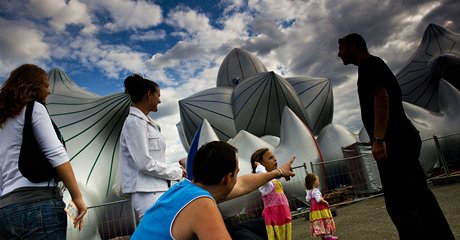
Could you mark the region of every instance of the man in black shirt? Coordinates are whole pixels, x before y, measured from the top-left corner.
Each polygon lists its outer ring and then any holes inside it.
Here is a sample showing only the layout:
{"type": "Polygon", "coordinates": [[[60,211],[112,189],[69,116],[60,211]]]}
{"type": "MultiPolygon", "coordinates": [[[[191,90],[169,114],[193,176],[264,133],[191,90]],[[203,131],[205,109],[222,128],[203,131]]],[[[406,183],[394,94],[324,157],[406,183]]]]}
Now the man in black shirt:
{"type": "Polygon", "coordinates": [[[339,56],[345,65],[353,64],[358,66],[358,79],[357,84],[363,124],[371,139],[373,156],[377,163],[384,192],[385,201],[388,214],[397,228],[400,239],[454,239],[452,232],[439,206],[435,197],[427,185],[425,175],[418,159],[420,154],[421,144],[419,133],[407,117],[402,106],[401,92],[400,87],[393,73],[381,58],[369,54],[365,41],[361,35],[353,33],[339,39],[339,56]]]}

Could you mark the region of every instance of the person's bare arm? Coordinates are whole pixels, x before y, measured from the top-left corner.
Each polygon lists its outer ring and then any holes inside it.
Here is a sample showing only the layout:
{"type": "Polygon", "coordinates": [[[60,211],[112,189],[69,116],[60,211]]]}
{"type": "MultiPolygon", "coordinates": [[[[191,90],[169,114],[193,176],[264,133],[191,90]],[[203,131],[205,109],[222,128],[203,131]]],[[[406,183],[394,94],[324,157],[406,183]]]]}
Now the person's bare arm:
{"type": "Polygon", "coordinates": [[[326,204],[324,205],[329,206],[329,204],[325,199],[321,197],[320,202],[321,203],[326,204]]]}
{"type": "Polygon", "coordinates": [[[216,204],[212,199],[206,197],[202,197],[193,201],[180,212],[173,224],[172,231],[173,237],[178,240],[187,239],[193,239],[194,236],[201,240],[217,239],[230,240],[231,237],[227,230],[221,214],[216,204]]]}
{"type": "Polygon", "coordinates": [[[62,180],[67,189],[68,189],[72,199],[79,211],[79,215],[75,219],[74,223],[74,227],[78,227],[80,231],[83,226],[83,216],[87,213],[87,208],[82,196],[75,178],[75,176],[71,166],[70,162],[66,162],[60,165],[55,168],[59,176],[62,180]]]}
{"type": "Polygon", "coordinates": [[[232,190],[224,201],[232,199],[249,193],[257,189],[269,181],[275,178],[280,177],[285,177],[287,181],[291,176],[295,176],[295,174],[292,170],[292,164],[295,159],[295,155],[289,159],[287,163],[283,164],[281,167],[276,170],[269,172],[265,173],[251,174],[244,175],[238,177],[237,182],[232,190]]]}
{"type": "MultiPolygon", "coordinates": [[[[383,139],[385,135],[388,123],[389,117],[389,96],[385,88],[381,87],[374,90],[374,138],[378,138],[383,139]]],[[[385,141],[381,142],[373,141],[372,152],[375,160],[380,161],[386,159],[386,146],[385,141]]]]}

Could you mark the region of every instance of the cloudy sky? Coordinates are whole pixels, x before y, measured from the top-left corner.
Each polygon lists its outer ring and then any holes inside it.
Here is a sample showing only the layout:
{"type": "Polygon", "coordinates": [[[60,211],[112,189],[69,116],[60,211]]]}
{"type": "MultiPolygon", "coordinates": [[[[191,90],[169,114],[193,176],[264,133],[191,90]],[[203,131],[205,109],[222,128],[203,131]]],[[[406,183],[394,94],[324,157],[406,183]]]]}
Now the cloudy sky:
{"type": "Polygon", "coordinates": [[[102,96],[123,92],[123,79],[132,73],[140,73],[160,84],[162,91],[162,103],[158,112],[151,116],[160,123],[168,145],[167,155],[170,160],[175,160],[186,156],[179,139],[175,125],[180,120],[177,101],[197,92],[215,86],[219,66],[228,52],[234,48],[242,48],[256,55],[268,69],[286,77],[321,77],[330,79],[333,85],[334,101],[334,122],[357,132],[362,127],[356,93],[356,66],[343,66],[337,55],[337,38],[352,32],[361,33],[367,40],[370,52],[383,58],[395,74],[405,65],[420,43],[424,32],[429,23],[434,23],[455,32],[460,33],[460,1],[456,0],[308,0],[214,0],[164,0],[148,1],[108,0],[1,0],[0,21],[0,83],[8,76],[12,69],[23,63],[35,63],[48,71],[60,67],[80,86],[102,96]]]}

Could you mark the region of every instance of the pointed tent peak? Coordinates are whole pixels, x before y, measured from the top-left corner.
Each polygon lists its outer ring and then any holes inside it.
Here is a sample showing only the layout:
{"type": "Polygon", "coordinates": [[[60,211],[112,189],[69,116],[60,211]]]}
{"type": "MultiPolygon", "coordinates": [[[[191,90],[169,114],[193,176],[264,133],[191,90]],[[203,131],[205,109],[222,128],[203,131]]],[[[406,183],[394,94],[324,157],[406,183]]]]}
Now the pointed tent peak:
{"type": "Polygon", "coordinates": [[[350,130],[345,127],[338,124],[330,124],[323,128],[317,137],[317,141],[323,155],[325,161],[329,161],[339,159],[346,157],[344,154],[342,149],[356,143],[358,140],[357,136],[353,134],[350,130]]]}
{"type": "Polygon", "coordinates": [[[228,143],[238,149],[237,155],[240,163],[239,162],[240,172],[243,173],[252,173],[252,168],[250,162],[251,157],[253,153],[257,150],[261,148],[267,148],[273,151],[275,147],[266,142],[262,139],[242,129],[235,137],[228,141],[228,143]]]}
{"type": "Polygon", "coordinates": [[[193,160],[199,148],[208,142],[215,141],[219,141],[219,139],[217,135],[214,131],[212,127],[206,119],[205,120],[204,118],[202,123],[196,132],[194,137],[190,145],[190,147],[187,158],[187,174],[188,179],[193,179],[192,170],[193,164],[193,160]]]}
{"type": "Polygon", "coordinates": [[[208,142],[214,141],[218,141],[220,140],[210,124],[207,120],[208,119],[203,119],[202,123],[199,128],[198,128],[190,145],[189,156],[191,151],[196,151],[202,146],[208,142]]]}
{"type": "Polygon", "coordinates": [[[425,31],[425,32],[431,29],[442,28],[444,28],[439,25],[434,23],[429,23],[425,31]]]}
{"type": "MultiPolygon", "coordinates": [[[[287,107],[285,107],[283,112],[281,126],[281,131],[279,144],[274,151],[274,153],[278,160],[278,166],[284,163],[294,155],[297,157],[293,166],[299,166],[303,164],[311,167],[311,163],[315,163],[322,162],[321,152],[315,139],[307,127],[297,116],[292,110],[287,107]]],[[[308,172],[313,171],[310,167],[308,167],[308,172]]]]}
{"type": "Polygon", "coordinates": [[[456,33],[443,26],[433,23],[429,23],[425,31],[425,32],[435,30],[433,29],[437,29],[448,32],[453,34],[458,35],[458,33],[456,33]]]}
{"type": "Polygon", "coordinates": [[[61,68],[55,68],[50,71],[48,75],[49,83],[49,87],[51,95],[64,95],[70,97],[91,98],[95,97],[99,97],[98,95],[82,88],[77,85],[61,68]]]}
{"type": "MultiPolygon", "coordinates": [[[[291,138],[289,138],[289,134],[290,132],[294,133],[298,133],[302,135],[305,133],[305,134],[314,139],[313,135],[311,131],[304,121],[303,122],[294,111],[289,108],[289,106],[284,106],[282,113],[281,126],[280,133],[281,143],[283,143],[283,141],[286,141],[291,138]]],[[[289,144],[289,141],[285,143],[289,144]]],[[[298,134],[294,134],[294,136],[296,135],[298,134]]]]}
{"type": "MultiPolygon", "coordinates": [[[[304,160],[308,162],[314,162],[321,161],[321,154],[319,148],[315,139],[309,128],[307,126],[287,105],[283,109],[280,133],[280,143],[278,149],[288,148],[289,149],[295,149],[300,153],[294,154],[298,157],[303,155],[304,160]]],[[[285,156],[288,160],[290,156],[285,156]]]]}
{"type": "Polygon", "coordinates": [[[218,141],[220,140],[210,124],[207,119],[203,119],[203,122],[201,126],[199,136],[198,143],[200,147],[208,142],[214,141],[218,141]]]}
{"type": "Polygon", "coordinates": [[[58,67],[54,68],[48,73],[50,74],[54,72],[63,72],[64,73],[63,69],[62,69],[58,67]]]}
{"type": "Polygon", "coordinates": [[[322,143],[323,141],[326,145],[330,145],[331,142],[335,142],[337,145],[341,145],[341,147],[345,147],[354,143],[358,141],[358,137],[354,134],[353,134],[351,130],[341,125],[335,123],[331,123],[324,127],[320,132],[317,138],[318,142],[322,148],[321,142],[322,143]]]}
{"type": "Polygon", "coordinates": [[[239,48],[233,48],[227,55],[224,59],[219,69],[217,78],[217,82],[216,86],[219,87],[223,86],[226,87],[233,87],[243,82],[248,78],[258,73],[262,72],[266,72],[267,70],[263,63],[253,54],[243,49],[239,48]]]}
{"type": "Polygon", "coordinates": [[[458,104],[460,101],[460,91],[447,81],[443,79],[441,79],[439,85],[439,104],[440,112],[442,112],[455,115],[456,112],[458,112],[458,104]]]}
{"type": "Polygon", "coordinates": [[[370,143],[370,138],[365,128],[363,127],[362,127],[358,134],[358,138],[359,142],[364,143],[370,143]]]}
{"type": "MultiPolygon", "coordinates": [[[[251,154],[256,150],[259,148],[263,147],[270,148],[274,148],[270,144],[266,142],[262,139],[247,131],[243,130],[241,130],[236,136],[228,141],[228,143],[238,148],[239,152],[239,154],[242,154],[244,150],[242,149],[249,149],[251,154]]],[[[250,154],[249,156],[248,160],[249,158],[250,160],[250,154]]]]}
{"type": "Polygon", "coordinates": [[[456,37],[460,36],[460,34],[452,31],[443,26],[434,23],[430,23],[425,30],[422,39],[422,43],[427,42],[425,43],[429,43],[432,39],[438,39],[439,37],[448,39],[448,41],[456,41],[453,39],[449,39],[452,37],[456,37]]]}
{"type": "Polygon", "coordinates": [[[70,78],[71,77],[67,75],[63,69],[59,68],[55,68],[51,70],[48,75],[49,77],[53,77],[56,80],[65,80],[67,84],[68,83],[74,85],[78,85],[70,78]]]}

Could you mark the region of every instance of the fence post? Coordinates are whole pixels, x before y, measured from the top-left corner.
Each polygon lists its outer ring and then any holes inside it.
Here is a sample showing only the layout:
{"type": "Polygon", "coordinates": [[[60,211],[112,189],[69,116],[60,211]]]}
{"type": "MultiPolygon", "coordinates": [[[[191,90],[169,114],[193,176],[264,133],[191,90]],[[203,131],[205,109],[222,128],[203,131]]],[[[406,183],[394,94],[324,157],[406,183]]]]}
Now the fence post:
{"type": "Polygon", "coordinates": [[[447,176],[450,176],[450,172],[447,164],[445,160],[445,158],[439,143],[438,137],[435,135],[433,135],[433,138],[435,142],[436,147],[440,157],[441,164],[444,169],[445,172],[447,176]]]}
{"type": "Polygon", "coordinates": [[[310,162],[310,166],[311,166],[312,173],[315,173],[313,165],[313,162],[310,162]]]}
{"type": "Polygon", "coordinates": [[[129,204],[131,208],[133,222],[134,232],[137,227],[137,220],[136,213],[134,207],[132,207],[132,203],[130,199],[130,204],[129,204]]]}

